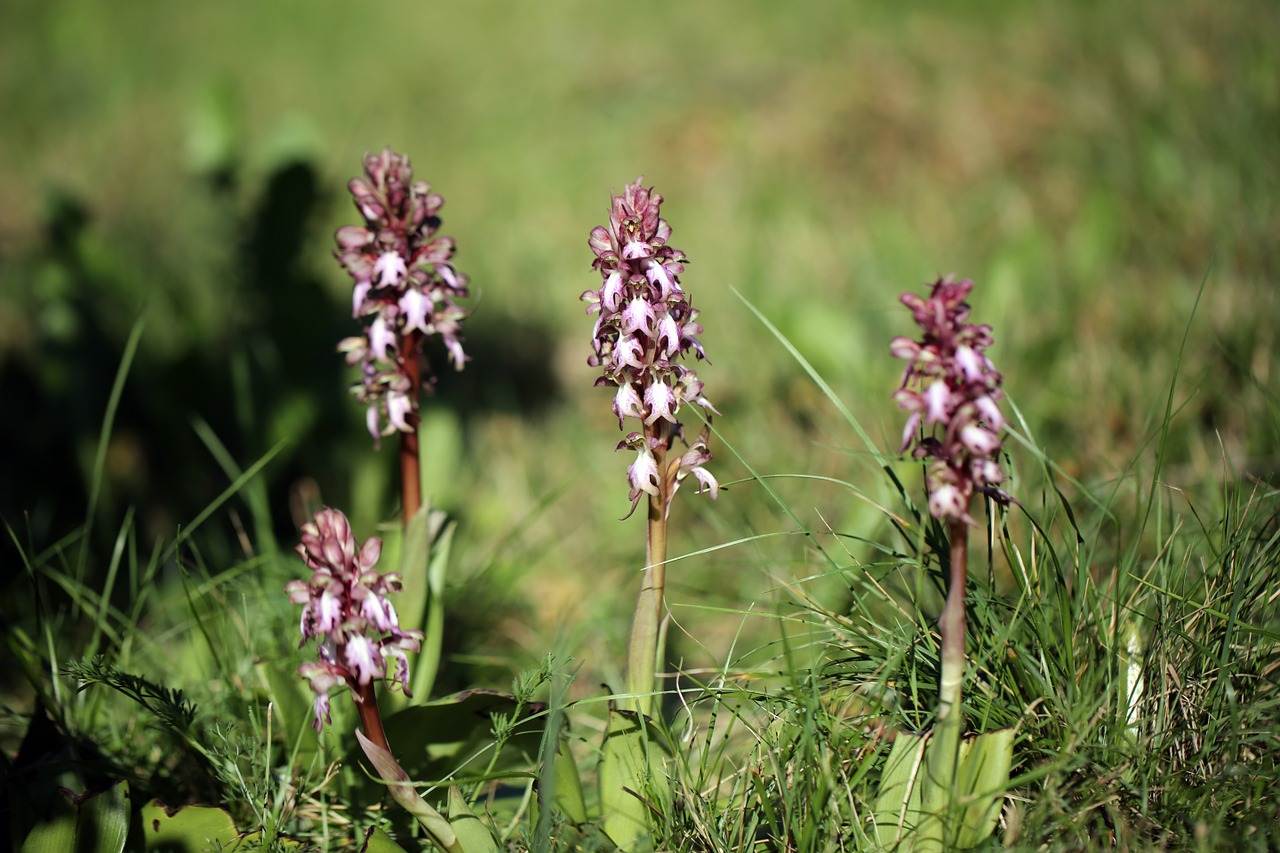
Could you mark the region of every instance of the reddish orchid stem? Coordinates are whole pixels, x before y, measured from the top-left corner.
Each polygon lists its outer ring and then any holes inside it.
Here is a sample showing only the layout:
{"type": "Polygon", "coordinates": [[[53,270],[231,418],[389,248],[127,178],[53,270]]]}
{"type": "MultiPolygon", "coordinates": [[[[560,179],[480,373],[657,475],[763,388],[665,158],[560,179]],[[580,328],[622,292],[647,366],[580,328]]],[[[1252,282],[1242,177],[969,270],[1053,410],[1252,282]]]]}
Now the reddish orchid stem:
{"type": "Polygon", "coordinates": [[[390,752],[390,748],[383,724],[377,700],[375,685],[372,681],[366,685],[353,684],[351,688],[355,694],[357,708],[359,709],[361,727],[366,737],[375,744],[390,752]]]}
{"type": "MultiPolygon", "coordinates": [[[[406,528],[421,506],[421,478],[419,441],[415,419],[413,431],[401,433],[401,439],[399,455],[400,467],[403,522],[406,528]]],[[[405,372],[411,383],[411,391],[417,403],[421,395],[421,334],[413,330],[403,339],[405,372]]]]}

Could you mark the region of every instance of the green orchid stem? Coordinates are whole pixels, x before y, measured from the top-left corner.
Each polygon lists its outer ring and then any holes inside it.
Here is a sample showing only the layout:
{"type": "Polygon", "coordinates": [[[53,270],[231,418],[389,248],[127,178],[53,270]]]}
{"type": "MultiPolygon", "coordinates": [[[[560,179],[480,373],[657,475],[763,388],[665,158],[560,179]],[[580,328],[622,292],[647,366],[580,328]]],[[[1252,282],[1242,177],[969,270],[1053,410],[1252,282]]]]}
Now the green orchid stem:
{"type": "Polygon", "coordinates": [[[660,423],[653,431],[660,440],[653,453],[659,476],[658,495],[649,495],[646,549],[646,568],[634,615],[628,653],[627,690],[633,695],[632,708],[645,716],[650,715],[656,686],[656,668],[660,653],[660,636],[664,605],[666,542],[666,509],[671,477],[667,477],[665,432],[660,423]]]}
{"type": "Polygon", "coordinates": [[[935,730],[935,742],[931,752],[934,757],[932,772],[938,790],[942,793],[941,804],[943,812],[949,810],[954,793],[960,741],[963,732],[962,697],[962,683],[965,666],[965,643],[966,619],[964,598],[967,580],[967,551],[969,528],[963,521],[954,520],[949,523],[950,553],[950,570],[947,599],[939,623],[941,642],[940,654],[941,666],[939,689],[940,699],[935,730]]]}
{"type": "MultiPolygon", "coordinates": [[[[419,439],[417,429],[417,417],[412,420],[414,430],[402,433],[399,453],[403,520],[406,529],[421,505],[421,480],[419,439]]],[[[410,392],[415,403],[420,402],[421,376],[421,334],[413,330],[403,339],[405,371],[410,381],[410,392]]]]}

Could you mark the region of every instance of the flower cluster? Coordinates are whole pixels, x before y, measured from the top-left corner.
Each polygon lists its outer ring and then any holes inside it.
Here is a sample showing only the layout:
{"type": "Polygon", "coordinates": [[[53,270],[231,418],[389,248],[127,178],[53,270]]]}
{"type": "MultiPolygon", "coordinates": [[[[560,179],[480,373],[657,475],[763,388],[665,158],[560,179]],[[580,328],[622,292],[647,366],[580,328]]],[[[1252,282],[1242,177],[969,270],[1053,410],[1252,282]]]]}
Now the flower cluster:
{"type": "Polygon", "coordinates": [[[330,717],[329,689],[346,684],[359,696],[361,687],[385,678],[394,686],[397,682],[408,696],[409,670],[407,652],[419,652],[424,633],[417,630],[405,631],[399,626],[395,609],[385,596],[401,589],[398,573],[381,574],[374,567],[381,554],[381,539],[372,537],[359,547],[342,512],[325,508],[303,527],[298,552],[313,573],[309,581],[293,580],[284,587],[292,602],[304,606],[301,622],[302,646],[313,637],[319,637],[318,660],[300,665],[297,675],[307,679],[316,695],[314,727],[319,730],[330,717]]]}
{"type": "Polygon", "coordinates": [[[902,451],[915,443],[914,458],[930,458],[927,474],[930,513],[935,517],[975,524],[968,511],[973,494],[979,490],[1005,503],[1009,498],[995,486],[1004,479],[997,459],[1001,446],[1000,434],[1006,424],[996,402],[1002,397],[1001,377],[983,351],[992,344],[991,326],[966,323],[970,309],[965,300],[974,286],[971,280],[953,281],[950,277],[937,280],[928,299],[909,292],[900,297],[924,332],[921,342],[896,336],[889,345],[893,356],[909,361],[895,398],[901,408],[911,414],[903,432],[902,451]]]}
{"type": "Polygon", "coordinates": [[[691,472],[714,499],[718,492],[718,482],[702,465],[711,459],[706,428],[685,454],[661,473],[653,452],[681,432],[676,415],[686,401],[719,414],[703,394],[703,385],[693,369],[675,361],[691,351],[701,360],[706,354],[695,336],[703,331],[689,297],[678,282],[687,258],[667,243],[672,229],[659,215],[663,196],[641,186],[642,177],[612,198],[609,227],[597,226],[590,234],[589,244],[596,257],[592,266],[603,276],[600,288],[582,293],[588,314],[597,313],[589,365],[603,369],[595,384],[616,388],[612,407],[622,429],[626,418],[639,419],[644,430],[630,433],[617,447],[635,450],[639,457],[628,469],[633,511],[642,494],[664,495],[668,504],[680,481],[691,472]]]}
{"type": "Polygon", "coordinates": [[[344,226],[336,232],[336,257],[354,280],[353,317],[371,319],[361,336],[344,339],[339,345],[349,364],[359,366],[362,380],[352,387],[358,401],[368,407],[367,424],[376,444],[382,435],[415,430],[420,386],[431,388],[420,381],[423,340],[439,334],[455,367],[460,370],[467,359],[462,347],[461,322],[467,314],[454,300],[468,296],[467,279],[450,263],[456,247],[452,237],[437,236],[443,199],[424,181],[414,181],[409,159],[388,149],[364,158],[365,177],[352,179],[348,185],[355,204],[365,221],[365,226],[344,226]]]}

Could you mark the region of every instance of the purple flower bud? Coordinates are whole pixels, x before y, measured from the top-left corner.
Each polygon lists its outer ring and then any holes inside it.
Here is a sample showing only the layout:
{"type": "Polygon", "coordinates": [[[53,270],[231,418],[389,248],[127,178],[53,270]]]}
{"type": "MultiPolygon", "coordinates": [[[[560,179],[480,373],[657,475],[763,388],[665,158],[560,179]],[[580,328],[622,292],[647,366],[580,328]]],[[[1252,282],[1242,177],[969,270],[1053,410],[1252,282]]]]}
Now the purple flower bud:
{"type": "Polygon", "coordinates": [[[910,360],[917,358],[921,350],[920,345],[914,341],[905,337],[899,336],[894,338],[890,342],[890,350],[893,357],[897,358],[910,360]]]}
{"type": "Polygon", "coordinates": [[[382,540],[378,537],[369,537],[361,549],[356,562],[357,569],[362,573],[369,571],[380,559],[382,547],[382,540]]]}

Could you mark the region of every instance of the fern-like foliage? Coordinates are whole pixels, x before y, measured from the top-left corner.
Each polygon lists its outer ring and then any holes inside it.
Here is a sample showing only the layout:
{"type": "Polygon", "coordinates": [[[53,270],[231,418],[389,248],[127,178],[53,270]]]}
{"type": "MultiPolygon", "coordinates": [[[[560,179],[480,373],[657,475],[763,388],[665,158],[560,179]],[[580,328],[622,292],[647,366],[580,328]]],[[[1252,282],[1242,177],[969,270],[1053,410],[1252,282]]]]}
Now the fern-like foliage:
{"type": "Polygon", "coordinates": [[[77,692],[81,692],[93,684],[101,684],[116,690],[138,703],[163,725],[190,740],[198,706],[186,698],[182,691],[156,684],[141,676],[122,671],[107,663],[103,655],[97,655],[88,661],[70,662],[64,665],[61,670],[64,675],[78,680],[77,692]]]}

